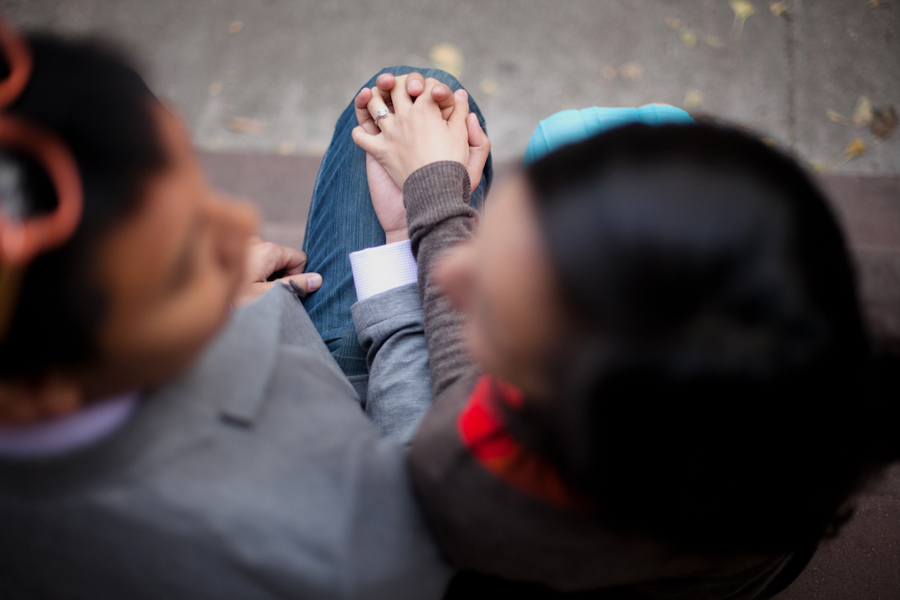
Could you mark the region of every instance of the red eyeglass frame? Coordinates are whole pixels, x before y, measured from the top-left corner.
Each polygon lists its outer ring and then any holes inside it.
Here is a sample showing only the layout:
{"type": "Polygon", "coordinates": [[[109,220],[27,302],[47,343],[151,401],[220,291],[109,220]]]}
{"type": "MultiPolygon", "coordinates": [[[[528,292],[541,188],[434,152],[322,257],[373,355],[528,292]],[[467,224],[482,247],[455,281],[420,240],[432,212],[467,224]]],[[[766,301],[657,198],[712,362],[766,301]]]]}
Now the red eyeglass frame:
{"type": "Polygon", "coordinates": [[[79,224],[83,209],[83,189],[76,161],[66,144],[52,133],[22,119],[2,113],[18,99],[30,80],[33,64],[31,51],[24,39],[0,20],[0,49],[9,66],[9,76],[0,83],[0,147],[30,158],[44,170],[53,185],[57,198],[57,207],[53,212],[32,217],[20,221],[5,214],[0,203],[0,340],[4,335],[17,300],[20,275],[36,257],[61,245],[71,238],[79,224]]]}

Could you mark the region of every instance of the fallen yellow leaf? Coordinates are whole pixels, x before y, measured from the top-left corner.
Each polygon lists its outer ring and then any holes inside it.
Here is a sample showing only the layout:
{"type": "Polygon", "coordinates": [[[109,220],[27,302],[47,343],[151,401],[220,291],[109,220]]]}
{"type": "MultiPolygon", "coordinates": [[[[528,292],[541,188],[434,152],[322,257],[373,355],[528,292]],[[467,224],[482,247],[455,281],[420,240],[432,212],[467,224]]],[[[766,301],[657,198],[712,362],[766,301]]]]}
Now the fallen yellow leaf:
{"type": "Polygon", "coordinates": [[[843,152],[842,157],[849,159],[856,157],[862,154],[866,151],[866,147],[864,143],[861,139],[853,138],[843,152]]]}
{"type": "Polygon", "coordinates": [[[732,36],[736,39],[740,39],[746,19],[755,14],[755,6],[746,0],[730,0],[730,6],[735,14],[735,18],[732,32],[732,36]]]}
{"type": "Polygon", "coordinates": [[[278,148],[278,152],[280,155],[287,156],[291,155],[296,151],[296,146],[294,142],[287,140],[283,140],[285,141],[280,142],[278,148]]]}
{"type": "Polygon", "coordinates": [[[871,102],[867,97],[862,96],[858,98],[853,114],[852,120],[855,127],[860,128],[866,127],[872,123],[873,119],[873,114],[871,102]]]}
{"type": "Polygon", "coordinates": [[[243,25],[242,21],[236,20],[231,22],[227,30],[228,34],[237,34],[243,29],[243,25]]]}
{"type": "Polygon", "coordinates": [[[493,80],[489,79],[484,79],[481,83],[479,87],[479,91],[484,95],[489,96],[493,96],[497,94],[499,90],[499,86],[497,82],[493,80]]]}
{"type": "Polygon", "coordinates": [[[866,151],[866,147],[862,139],[854,138],[848,144],[839,157],[825,161],[817,161],[812,163],[813,169],[817,172],[824,172],[842,166],[848,162],[861,155],[866,151]]]}
{"type": "Polygon", "coordinates": [[[680,36],[682,42],[686,47],[691,48],[696,47],[698,39],[696,33],[688,29],[683,29],[680,36]]]}
{"type": "Polygon", "coordinates": [[[691,89],[686,94],[684,102],[686,108],[697,108],[701,106],[703,102],[703,97],[699,90],[691,89]]]}
{"type": "Polygon", "coordinates": [[[462,53],[457,46],[448,43],[436,45],[432,47],[429,53],[429,58],[436,68],[443,70],[458,78],[462,76],[464,59],[462,53]]]}
{"type": "Polygon", "coordinates": [[[783,1],[770,3],[769,7],[772,14],[776,16],[780,16],[786,12],[789,8],[792,0],[781,0],[783,1]]]}
{"type": "Polygon", "coordinates": [[[268,125],[264,121],[236,116],[231,116],[226,119],[225,127],[235,133],[248,134],[262,134],[267,131],[268,125]]]}
{"type": "Polygon", "coordinates": [[[328,138],[317,138],[309,141],[305,146],[304,153],[310,156],[316,156],[320,157],[324,155],[328,148],[330,143],[328,138]]]}
{"type": "Polygon", "coordinates": [[[735,14],[736,17],[746,20],[746,19],[755,14],[755,7],[749,2],[745,0],[731,0],[730,5],[735,14]]]}
{"type": "Polygon", "coordinates": [[[833,110],[829,109],[825,112],[830,122],[840,125],[845,126],[849,125],[849,119],[833,110]]]}
{"type": "Polygon", "coordinates": [[[636,81],[642,79],[644,71],[643,65],[639,62],[635,61],[626,64],[621,67],[620,72],[621,76],[625,79],[636,81]]]}

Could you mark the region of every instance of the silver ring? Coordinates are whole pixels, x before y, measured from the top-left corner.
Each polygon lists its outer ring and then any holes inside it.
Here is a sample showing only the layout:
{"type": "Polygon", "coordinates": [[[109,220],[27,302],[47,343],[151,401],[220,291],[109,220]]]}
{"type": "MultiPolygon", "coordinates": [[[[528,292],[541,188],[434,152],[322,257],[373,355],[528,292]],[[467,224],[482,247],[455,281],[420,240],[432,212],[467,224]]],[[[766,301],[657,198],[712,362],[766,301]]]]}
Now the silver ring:
{"type": "Polygon", "coordinates": [[[376,113],[376,117],[374,122],[377,126],[380,119],[385,117],[388,116],[389,112],[388,108],[385,107],[381,107],[376,113]]]}

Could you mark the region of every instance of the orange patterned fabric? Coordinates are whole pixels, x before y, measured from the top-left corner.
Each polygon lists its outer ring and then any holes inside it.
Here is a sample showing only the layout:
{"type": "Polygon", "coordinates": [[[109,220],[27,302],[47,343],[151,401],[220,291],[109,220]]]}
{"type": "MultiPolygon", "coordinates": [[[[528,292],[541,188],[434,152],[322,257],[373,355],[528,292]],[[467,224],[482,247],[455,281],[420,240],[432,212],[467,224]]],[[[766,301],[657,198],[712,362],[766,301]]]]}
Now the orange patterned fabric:
{"type": "Polygon", "coordinates": [[[477,462],[494,475],[528,495],[562,507],[584,507],[586,502],[567,486],[551,463],[523,446],[504,428],[501,404],[514,408],[521,407],[524,399],[522,393],[510,384],[487,375],[479,379],[466,405],[460,413],[457,423],[461,440],[477,462]]]}

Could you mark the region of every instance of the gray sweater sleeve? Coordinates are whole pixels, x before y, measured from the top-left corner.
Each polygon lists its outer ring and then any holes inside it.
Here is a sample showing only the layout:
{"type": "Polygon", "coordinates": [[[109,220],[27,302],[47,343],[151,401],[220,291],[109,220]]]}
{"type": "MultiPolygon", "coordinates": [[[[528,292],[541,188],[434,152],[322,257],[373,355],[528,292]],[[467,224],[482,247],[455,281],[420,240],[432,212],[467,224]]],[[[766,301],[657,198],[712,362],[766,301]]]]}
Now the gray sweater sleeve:
{"type": "Polygon", "coordinates": [[[451,307],[432,280],[432,268],[439,257],[449,248],[472,237],[478,220],[478,213],[469,206],[471,186],[466,168],[460,162],[442,161],[430,164],[414,172],[405,182],[403,192],[412,249],[418,264],[418,284],[424,315],[424,326],[430,360],[432,390],[435,398],[461,377],[471,373],[474,366],[464,346],[462,315],[451,307]]]}
{"type": "Polygon", "coordinates": [[[423,331],[424,319],[416,284],[411,283],[376,295],[354,304],[351,309],[359,342],[366,352],[369,376],[365,411],[383,435],[405,444],[410,442],[422,418],[432,402],[428,352],[423,331]]]}

